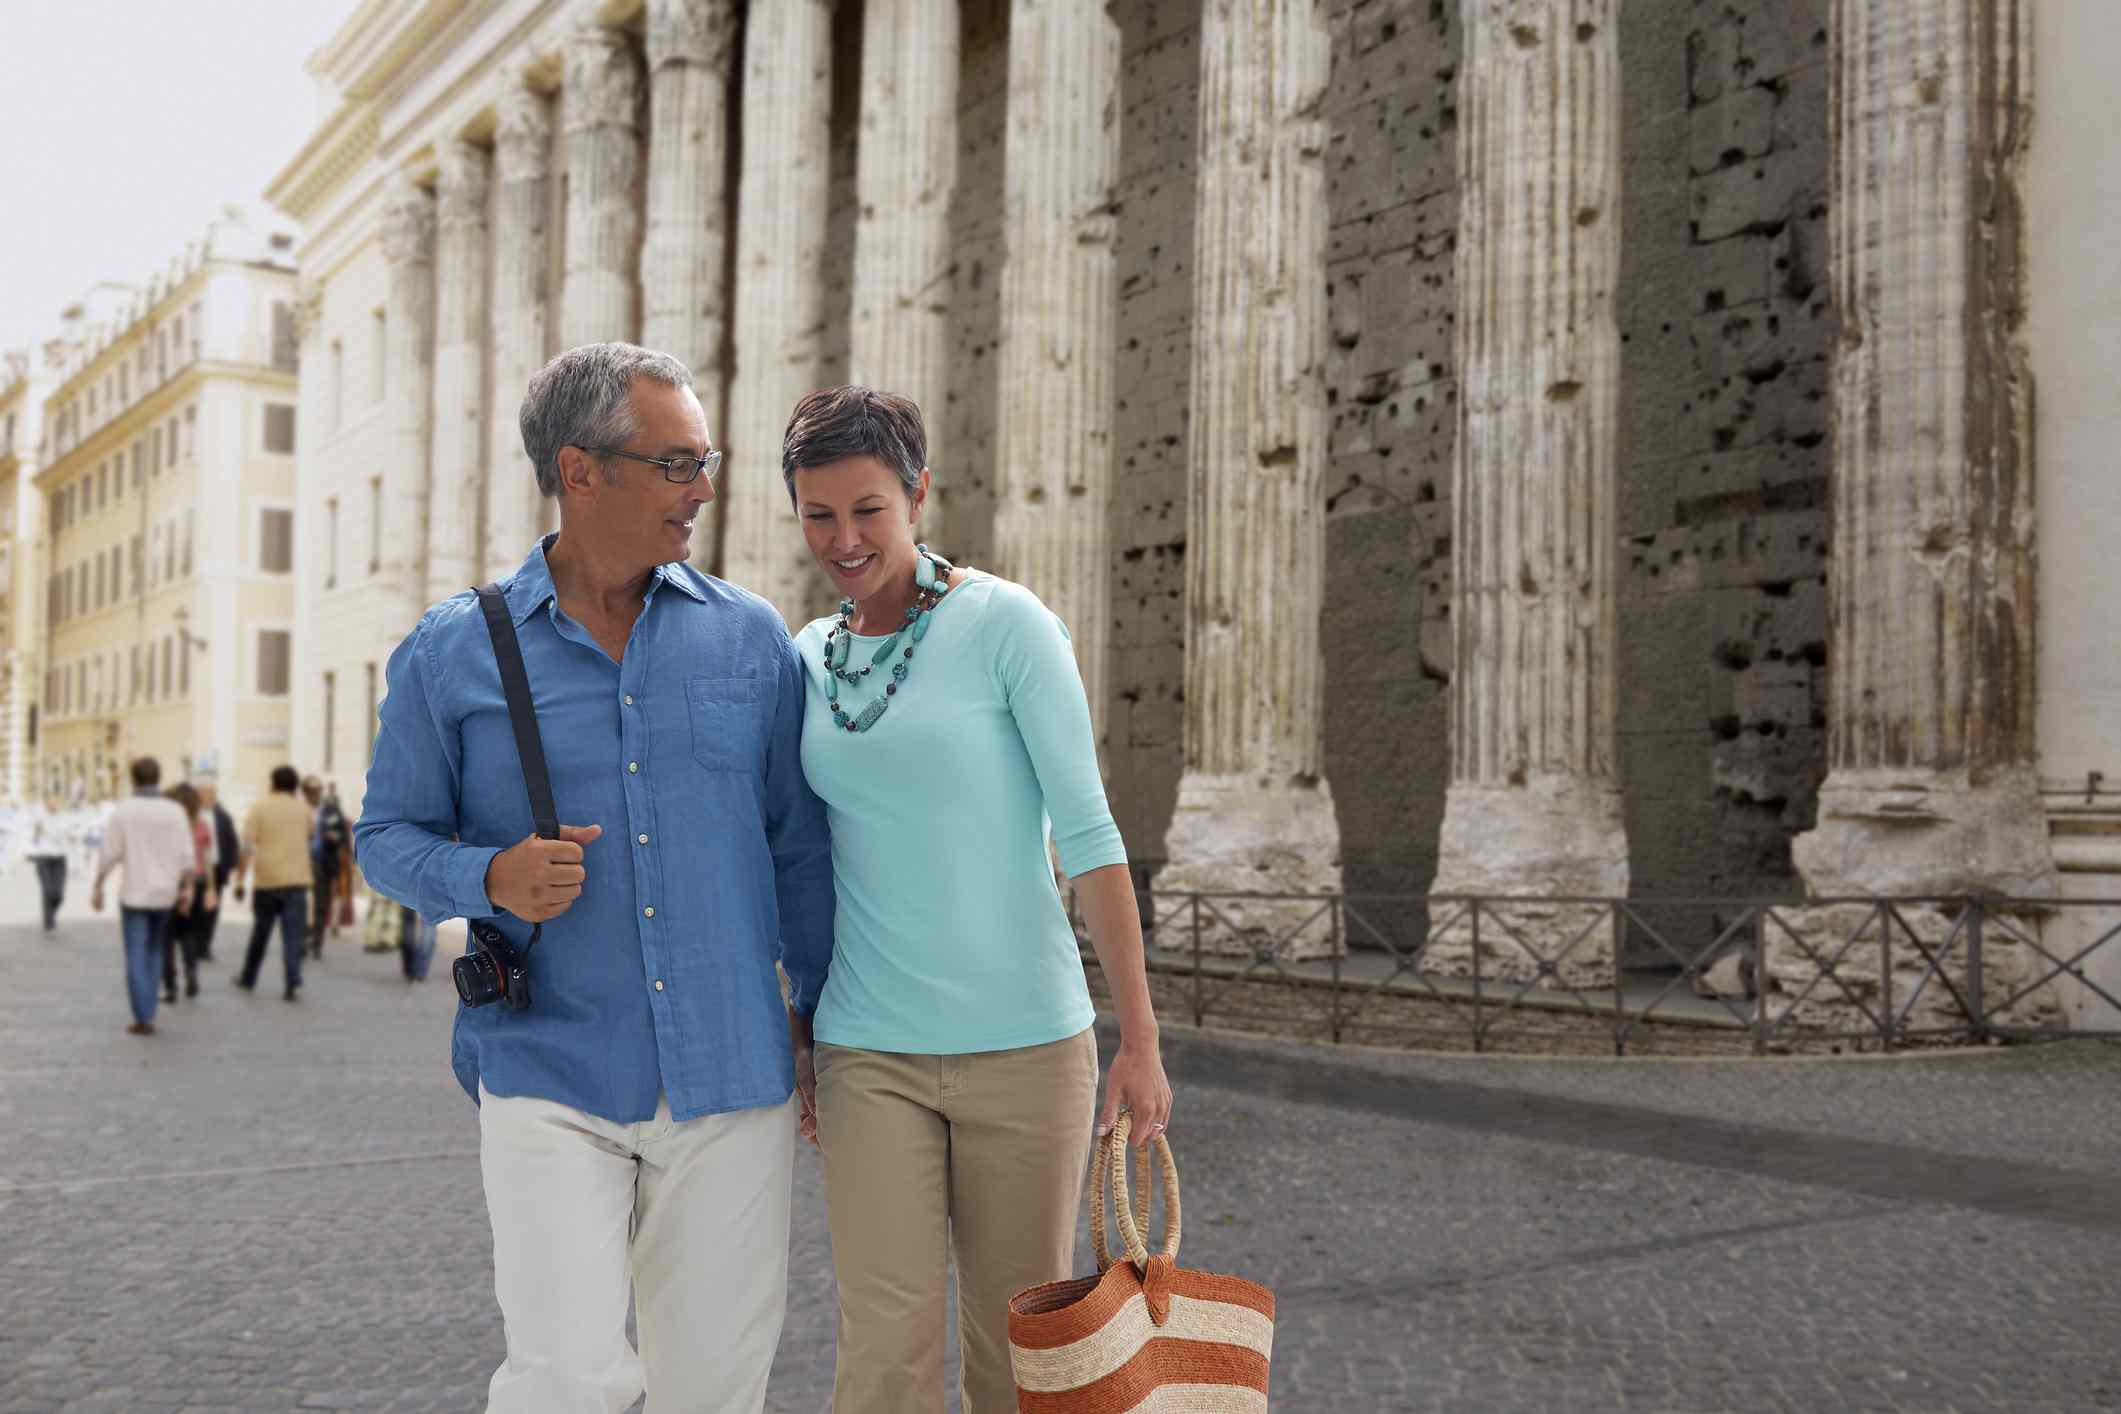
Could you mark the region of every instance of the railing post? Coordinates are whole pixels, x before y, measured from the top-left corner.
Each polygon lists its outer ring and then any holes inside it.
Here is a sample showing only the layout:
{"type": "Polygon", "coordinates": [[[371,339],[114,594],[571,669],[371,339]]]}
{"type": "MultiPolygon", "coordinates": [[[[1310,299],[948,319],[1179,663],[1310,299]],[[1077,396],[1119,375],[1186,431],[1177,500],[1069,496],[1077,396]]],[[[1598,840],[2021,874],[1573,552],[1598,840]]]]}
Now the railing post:
{"type": "Polygon", "coordinates": [[[1887,903],[1881,901],[1876,905],[1880,931],[1880,961],[1881,971],[1879,995],[1881,1006],[1880,1026],[1882,1051],[1889,1052],[1893,1050],[1893,1019],[1894,999],[1892,973],[1892,924],[1893,912],[1887,903]]]}
{"type": "Polygon", "coordinates": [[[1343,1038],[1342,989],[1342,957],[1344,950],[1342,931],[1341,898],[1336,894],[1330,902],[1329,929],[1329,945],[1331,957],[1331,1000],[1330,1023],[1331,1039],[1334,1044],[1340,1044],[1343,1038]]]}
{"type": "Polygon", "coordinates": [[[1752,932],[1750,943],[1754,969],[1755,1011],[1752,1032],[1753,1055],[1761,1056],[1767,1053],[1771,1022],[1769,1011],[1769,978],[1765,962],[1770,905],[1762,902],[1754,907],[1752,932]]]}
{"type": "Polygon", "coordinates": [[[1204,1025],[1204,1008],[1202,966],[1202,948],[1200,906],[1201,898],[1197,891],[1190,895],[1190,913],[1193,984],[1193,1004],[1194,1024],[1198,1030],[1204,1025]]]}
{"type": "Polygon", "coordinates": [[[1473,971],[1473,1002],[1472,1049],[1476,1054],[1484,1052],[1482,953],[1480,937],[1480,899],[1475,897],[1469,900],[1468,909],[1470,915],[1473,971]]]}
{"type": "Polygon", "coordinates": [[[1984,925],[1986,900],[1979,898],[1969,900],[1968,935],[1968,974],[1967,997],[1971,1012],[1969,1038],[1974,1043],[1979,1044],[1987,1042],[1989,1034],[1985,995],[1984,925]]]}
{"type": "Polygon", "coordinates": [[[1613,1041],[1615,1057],[1625,1055],[1625,1029],[1626,1013],[1622,982],[1621,960],[1624,952],[1624,914],[1622,905],[1617,899],[1609,904],[1611,917],[1613,976],[1613,1041]]]}

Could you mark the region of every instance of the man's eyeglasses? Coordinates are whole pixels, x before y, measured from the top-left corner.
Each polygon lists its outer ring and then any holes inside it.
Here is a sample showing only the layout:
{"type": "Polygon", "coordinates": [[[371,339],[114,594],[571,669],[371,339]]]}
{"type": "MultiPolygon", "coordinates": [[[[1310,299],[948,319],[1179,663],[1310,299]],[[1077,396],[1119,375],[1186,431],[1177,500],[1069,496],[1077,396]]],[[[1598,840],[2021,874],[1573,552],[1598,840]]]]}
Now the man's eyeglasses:
{"type": "Polygon", "coordinates": [[[583,450],[599,454],[619,457],[658,466],[666,480],[678,484],[689,484],[703,474],[712,483],[718,474],[723,455],[720,450],[710,451],[705,458],[680,457],[656,458],[612,447],[584,447],[583,450]]]}

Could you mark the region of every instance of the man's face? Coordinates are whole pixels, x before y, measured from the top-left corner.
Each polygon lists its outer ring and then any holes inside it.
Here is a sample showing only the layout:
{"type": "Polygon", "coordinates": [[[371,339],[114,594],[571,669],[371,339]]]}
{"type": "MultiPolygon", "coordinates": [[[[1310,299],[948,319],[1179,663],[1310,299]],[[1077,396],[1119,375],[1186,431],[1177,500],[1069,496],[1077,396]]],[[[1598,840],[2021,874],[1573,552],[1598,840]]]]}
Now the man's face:
{"type": "MultiPolygon", "coordinates": [[[[659,467],[623,457],[596,457],[584,476],[571,480],[564,490],[574,508],[595,524],[594,535],[643,570],[688,557],[698,513],[715,495],[713,484],[704,474],[683,485],[670,482],[659,467]]],[[[637,377],[628,396],[638,429],[619,449],[641,456],[657,458],[704,457],[712,448],[701,406],[692,391],[637,377]]]]}
{"type": "Polygon", "coordinates": [[[202,810],[210,810],[217,804],[217,786],[210,784],[201,783],[195,787],[202,810]]]}

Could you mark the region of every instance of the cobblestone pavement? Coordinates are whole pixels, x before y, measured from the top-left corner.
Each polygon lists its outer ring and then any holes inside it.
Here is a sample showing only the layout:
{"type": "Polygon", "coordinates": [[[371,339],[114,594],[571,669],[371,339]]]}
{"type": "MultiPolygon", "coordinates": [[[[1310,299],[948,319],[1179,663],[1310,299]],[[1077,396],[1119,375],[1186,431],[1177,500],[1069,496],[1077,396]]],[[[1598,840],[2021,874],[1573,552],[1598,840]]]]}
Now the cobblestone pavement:
{"type": "MultiPolygon", "coordinates": [[[[1186,1263],[1266,1280],[1281,1301],[1274,1377],[1276,1410],[2057,1411],[2121,1408],[2121,1048],[2092,1044],[1953,1057],[1839,1061],[1543,1061],[1400,1055],[1203,1035],[1173,1026],[1166,1047],[1180,1097],[1173,1135],[1186,1176],[1186,1263]]],[[[447,979],[406,987],[392,959],[334,943],[296,1006],[230,986],[243,929],[225,931],[199,1001],[165,1009],[156,1037],[127,1037],[115,922],[77,912],[49,940],[20,920],[21,877],[0,875],[0,1410],[476,1410],[501,1347],[475,1156],[475,1116],[446,1071],[447,979]]],[[[769,1408],[813,1414],[826,1408],[832,1365],[832,1290],[817,1163],[799,1159],[791,1309],[769,1408]]]]}

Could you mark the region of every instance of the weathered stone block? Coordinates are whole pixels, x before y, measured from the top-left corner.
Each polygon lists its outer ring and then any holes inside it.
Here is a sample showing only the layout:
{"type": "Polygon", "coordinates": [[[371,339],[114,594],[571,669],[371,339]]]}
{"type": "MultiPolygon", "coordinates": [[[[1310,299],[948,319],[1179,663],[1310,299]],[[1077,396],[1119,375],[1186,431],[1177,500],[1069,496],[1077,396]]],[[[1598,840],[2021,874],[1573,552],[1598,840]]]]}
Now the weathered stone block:
{"type": "Polygon", "coordinates": [[[1694,179],[1690,195],[1696,240],[1712,241],[1743,232],[1774,233],[1798,213],[1797,193],[1815,175],[1800,154],[1777,152],[1694,179]]]}
{"type": "Polygon", "coordinates": [[[1731,91],[1694,109],[1688,118],[1689,169],[1696,174],[1705,174],[1736,163],[1765,155],[1773,143],[1776,95],[1766,87],[1754,86],[1731,91]]]}

